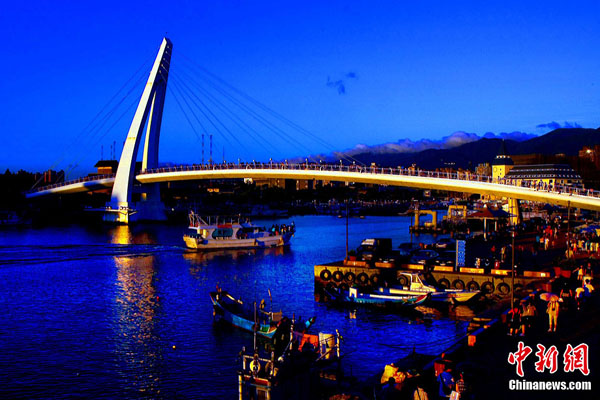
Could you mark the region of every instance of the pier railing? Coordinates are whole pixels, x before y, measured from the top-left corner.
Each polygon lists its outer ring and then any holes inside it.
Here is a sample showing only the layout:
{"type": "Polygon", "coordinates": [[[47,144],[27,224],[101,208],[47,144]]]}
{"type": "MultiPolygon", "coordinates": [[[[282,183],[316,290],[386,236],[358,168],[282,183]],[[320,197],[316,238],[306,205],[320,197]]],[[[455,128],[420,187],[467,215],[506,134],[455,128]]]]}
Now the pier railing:
{"type": "MultiPolygon", "coordinates": [[[[266,170],[301,171],[323,171],[347,173],[374,174],[400,176],[409,176],[466,181],[471,181],[500,184],[508,186],[526,188],[534,191],[581,196],[587,197],[600,198],[600,191],[567,185],[541,185],[535,182],[521,180],[495,179],[489,176],[476,174],[468,171],[459,172],[432,171],[415,168],[362,166],[358,165],[347,165],[315,163],[289,163],[271,162],[265,163],[253,162],[246,163],[195,164],[156,168],[143,171],[138,174],[141,175],[194,171],[245,170],[266,170]]],[[[109,175],[90,176],[34,189],[29,192],[37,192],[82,182],[94,181],[114,177],[114,173],[109,175]]]]}

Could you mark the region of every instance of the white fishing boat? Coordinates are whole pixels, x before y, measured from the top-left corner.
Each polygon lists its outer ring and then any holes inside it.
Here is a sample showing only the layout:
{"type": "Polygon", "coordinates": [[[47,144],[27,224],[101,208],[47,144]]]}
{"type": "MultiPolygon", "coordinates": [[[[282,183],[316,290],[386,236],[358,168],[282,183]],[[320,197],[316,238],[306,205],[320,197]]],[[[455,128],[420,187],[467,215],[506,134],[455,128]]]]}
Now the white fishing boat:
{"type": "Polygon", "coordinates": [[[413,296],[425,294],[431,294],[431,301],[458,303],[463,303],[469,301],[481,292],[478,290],[467,290],[447,289],[441,290],[424,282],[419,274],[414,272],[398,272],[398,281],[405,284],[403,285],[377,288],[378,293],[393,295],[411,295],[413,296]]]}
{"type": "Polygon", "coordinates": [[[259,226],[252,224],[249,220],[240,218],[219,218],[217,217],[204,219],[194,212],[190,212],[189,217],[190,223],[189,228],[193,233],[185,234],[183,237],[185,243],[188,248],[203,250],[214,250],[252,248],[265,248],[278,247],[288,245],[295,231],[295,225],[274,225],[268,230],[264,227],[259,226]]]}

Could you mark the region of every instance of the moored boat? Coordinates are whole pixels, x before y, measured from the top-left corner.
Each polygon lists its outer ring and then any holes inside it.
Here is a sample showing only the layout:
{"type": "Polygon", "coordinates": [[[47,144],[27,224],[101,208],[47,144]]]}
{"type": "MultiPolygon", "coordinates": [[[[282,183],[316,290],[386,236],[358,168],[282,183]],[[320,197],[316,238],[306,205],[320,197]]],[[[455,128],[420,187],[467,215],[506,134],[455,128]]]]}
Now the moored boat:
{"type": "Polygon", "coordinates": [[[290,225],[274,225],[269,231],[263,227],[252,224],[249,220],[242,220],[241,218],[231,219],[208,219],[208,222],[192,211],[189,215],[189,228],[194,233],[186,234],[183,237],[185,243],[188,248],[203,250],[212,250],[252,248],[268,248],[288,245],[295,231],[295,227],[293,223],[290,225]]]}
{"type": "Polygon", "coordinates": [[[469,301],[479,294],[480,290],[467,290],[449,289],[439,290],[435,287],[426,284],[418,273],[410,272],[401,272],[398,276],[400,282],[405,283],[404,285],[385,287],[381,287],[377,289],[377,293],[384,295],[395,295],[414,296],[422,294],[431,294],[431,301],[441,302],[462,303],[469,301]]]}
{"type": "Polygon", "coordinates": [[[362,304],[384,306],[400,306],[413,307],[421,304],[428,300],[431,295],[427,293],[416,295],[409,295],[376,293],[361,292],[357,287],[353,287],[348,290],[344,290],[340,288],[333,289],[328,289],[327,292],[333,301],[348,304],[362,304]]]}
{"type": "MultiPolygon", "coordinates": [[[[283,316],[282,312],[265,311],[262,306],[257,309],[245,304],[242,300],[234,297],[226,291],[217,288],[215,292],[210,292],[210,296],[214,311],[214,318],[216,322],[225,322],[238,328],[251,332],[255,331],[258,335],[268,339],[273,339],[279,329],[289,332],[291,323],[289,319],[283,316]]],[[[313,316],[303,324],[302,329],[308,329],[314,322],[315,318],[313,316]]]]}
{"type": "Polygon", "coordinates": [[[214,311],[213,313],[216,322],[222,321],[239,328],[250,332],[254,332],[256,319],[256,333],[261,336],[269,339],[273,338],[282,319],[282,312],[266,312],[260,309],[254,316],[252,309],[246,305],[243,301],[234,297],[227,292],[219,288],[214,292],[210,292],[210,296],[214,311]]]}
{"type": "Polygon", "coordinates": [[[269,399],[273,400],[282,399],[289,400],[294,399],[321,398],[325,388],[335,385],[343,375],[341,365],[340,348],[341,336],[337,330],[335,334],[329,333],[312,334],[295,331],[292,326],[294,333],[287,338],[287,342],[278,352],[277,348],[268,355],[260,356],[259,349],[255,346],[253,352],[247,352],[244,347],[241,353],[242,365],[238,372],[238,399],[269,399]]]}

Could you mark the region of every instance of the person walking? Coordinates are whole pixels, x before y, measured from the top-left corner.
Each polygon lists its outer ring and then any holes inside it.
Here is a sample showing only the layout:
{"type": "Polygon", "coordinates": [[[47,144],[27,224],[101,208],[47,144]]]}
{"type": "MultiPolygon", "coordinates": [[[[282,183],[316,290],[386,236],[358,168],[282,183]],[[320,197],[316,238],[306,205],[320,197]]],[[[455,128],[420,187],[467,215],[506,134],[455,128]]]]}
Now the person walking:
{"type": "Polygon", "coordinates": [[[567,310],[571,308],[572,302],[574,295],[573,291],[569,288],[567,284],[566,283],[558,296],[562,299],[562,303],[563,309],[567,309],[567,310]]]}
{"type": "Polygon", "coordinates": [[[522,327],[522,331],[521,335],[524,336],[526,333],[526,331],[531,329],[533,325],[534,320],[537,315],[537,309],[529,299],[524,305],[522,327]]]}
{"type": "Polygon", "coordinates": [[[513,336],[517,335],[520,329],[521,325],[521,311],[519,306],[516,303],[514,306],[508,313],[509,335],[513,336]]]}
{"type": "Polygon", "coordinates": [[[548,332],[556,332],[558,315],[559,315],[559,309],[560,309],[557,297],[553,297],[549,302],[548,306],[546,311],[549,316],[549,327],[548,332]]]}

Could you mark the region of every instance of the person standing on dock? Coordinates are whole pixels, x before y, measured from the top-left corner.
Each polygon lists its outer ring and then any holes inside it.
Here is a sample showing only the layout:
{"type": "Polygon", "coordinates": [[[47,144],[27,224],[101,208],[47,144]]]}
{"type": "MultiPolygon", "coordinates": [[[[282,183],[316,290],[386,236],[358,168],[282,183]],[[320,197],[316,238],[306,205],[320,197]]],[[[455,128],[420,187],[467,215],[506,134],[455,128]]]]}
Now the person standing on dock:
{"type": "Polygon", "coordinates": [[[511,336],[517,335],[521,327],[521,309],[516,303],[513,308],[508,312],[509,334],[511,336]]]}
{"type": "Polygon", "coordinates": [[[523,315],[522,327],[522,331],[521,335],[523,336],[526,334],[526,330],[530,330],[532,328],[534,320],[537,315],[537,310],[530,300],[527,300],[524,306],[523,315]]]}
{"type": "Polygon", "coordinates": [[[553,297],[549,302],[546,312],[548,313],[549,317],[549,327],[548,332],[556,332],[557,325],[557,321],[560,307],[559,306],[557,297],[553,297]]]}
{"type": "Polygon", "coordinates": [[[437,380],[439,383],[439,395],[440,399],[448,399],[454,389],[454,378],[451,372],[452,370],[450,366],[446,366],[445,370],[439,374],[437,380]]]}

